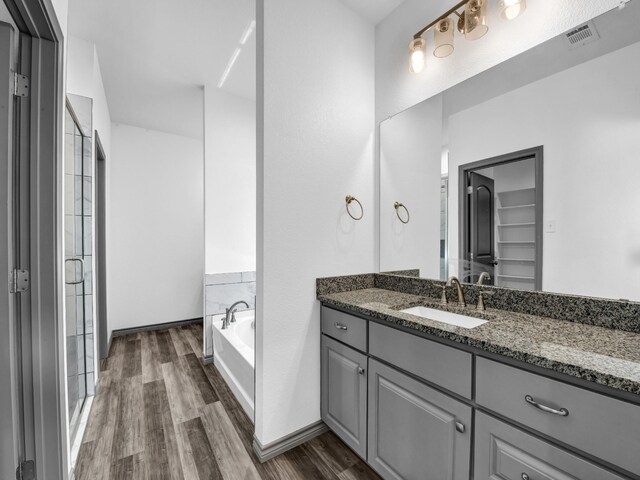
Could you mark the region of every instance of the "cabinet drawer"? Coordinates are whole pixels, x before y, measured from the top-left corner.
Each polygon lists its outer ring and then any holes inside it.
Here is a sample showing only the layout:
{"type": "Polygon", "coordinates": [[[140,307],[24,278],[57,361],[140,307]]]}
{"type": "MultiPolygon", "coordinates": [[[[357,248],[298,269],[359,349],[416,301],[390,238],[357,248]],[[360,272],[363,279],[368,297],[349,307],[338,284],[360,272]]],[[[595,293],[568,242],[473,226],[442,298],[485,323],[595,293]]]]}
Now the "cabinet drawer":
{"type": "Polygon", "coordinates": [[[471,398],[472,372],[472,357],[470,353],[440,344],[423,338],[372,322],[369,323],[369,350],[370,354],[424,379],[467,398],[471,398]]]}
{"type": "Polygon", "coordinates": [[[363,319],[332,309],[323,306],[321,309],[321,331],[325,334],[353,347],[361,351],[366,352],[367,334],[367,321],[363,319]]]}
{"type": "Polygon", "coordinates": [[[635,474],[640,475],[640,406],[635,405],[609,397],[483,358],[476,358],[476,399],[477,403],[515,421],[635,474]]]}
{"type": "Polygon", "coordinates": [[[620,480],[624,478],[590,462],[485,414],[479,411],[476,416],[475,429],[474,478],[478,480],[497,479],[564,480],[620,480]]]}

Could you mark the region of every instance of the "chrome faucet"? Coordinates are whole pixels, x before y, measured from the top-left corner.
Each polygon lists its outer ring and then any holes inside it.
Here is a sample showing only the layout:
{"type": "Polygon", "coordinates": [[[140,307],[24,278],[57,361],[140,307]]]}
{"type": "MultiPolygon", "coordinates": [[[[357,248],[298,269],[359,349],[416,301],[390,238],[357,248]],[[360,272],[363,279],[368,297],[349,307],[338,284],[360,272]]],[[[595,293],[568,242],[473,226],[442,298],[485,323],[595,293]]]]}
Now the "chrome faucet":
{"type": "Polygon", "coordinates": [[[483,281],[486,279],[487,280],[491,280],[491,277],[489,273],[487,272],[481,272],[479,276],[477,281],[477,285],[483,285],[483,281]]]}
{"type": "Polygon", "coordinates": [[[458,302],[459,306],[466,307],[466,302],[464,296],[463,289],[462,291],[462,286],[458,278],[454,276],[451,276],[447,281],[446,286],[451,286],[455,284],[457,288],[458,302]]]}
{"type": "Polygon", "coordinates": [[[236,321],[235,316],[236,307],[241,304],[244,304],[248,309],[250,308],[247,302],[243,301],[238,301],[231,305],[231,307],[227,308],[225,317],[223,321],[222,329],[227,329],[230,323],[234,323],[236,321]]]}

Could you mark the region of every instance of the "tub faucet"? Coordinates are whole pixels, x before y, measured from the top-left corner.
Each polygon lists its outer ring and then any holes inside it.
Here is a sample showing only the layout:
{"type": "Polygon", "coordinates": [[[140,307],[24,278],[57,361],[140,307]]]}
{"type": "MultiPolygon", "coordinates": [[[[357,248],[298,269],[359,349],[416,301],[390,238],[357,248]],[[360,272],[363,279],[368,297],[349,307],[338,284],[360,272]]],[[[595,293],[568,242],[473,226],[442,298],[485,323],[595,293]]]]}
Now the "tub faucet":
{"type": "Polygon", "coordinates": [[[234,323],[236,321],[235,316],[236,307],[241,304],[244,304],[248,309],[250,308],[247,302],[243,301],[238,301],[231,305],[231,307],[227,308],[225,317],[223,321],[222,329],[227,329],[230,323],[234,323]]]}
{"type": "Polygon", "coordinates": [[[456,276],[450,276],[446,284],[446,286],[451,286],[455,284],[457,288],[458,302],[459,306],[466,307],[466,302],[464,296],[464,295],[461,284],[459,280],[456,276]]]}

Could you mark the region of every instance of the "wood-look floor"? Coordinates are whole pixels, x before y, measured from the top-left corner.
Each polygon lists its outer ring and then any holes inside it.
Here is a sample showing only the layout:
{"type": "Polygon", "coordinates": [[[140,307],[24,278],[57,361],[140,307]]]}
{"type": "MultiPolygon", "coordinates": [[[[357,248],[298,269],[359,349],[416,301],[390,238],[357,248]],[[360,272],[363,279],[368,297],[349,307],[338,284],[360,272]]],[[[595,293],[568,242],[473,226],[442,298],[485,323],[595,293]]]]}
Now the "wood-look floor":
{"type": "Polygon", "coordinates": [[[252,449],[253,425],[214,366],[201,364],[202,327],[197,324],[114,338],[108,358],[102,362],[99,393],[95,397],[75,469],[75,480],[122,479],[240,480],[263,479],[331,479],[335,480],[378,479],[377,475],[332,433],[326,433],[263,464],[259,462],[252,449]]]}

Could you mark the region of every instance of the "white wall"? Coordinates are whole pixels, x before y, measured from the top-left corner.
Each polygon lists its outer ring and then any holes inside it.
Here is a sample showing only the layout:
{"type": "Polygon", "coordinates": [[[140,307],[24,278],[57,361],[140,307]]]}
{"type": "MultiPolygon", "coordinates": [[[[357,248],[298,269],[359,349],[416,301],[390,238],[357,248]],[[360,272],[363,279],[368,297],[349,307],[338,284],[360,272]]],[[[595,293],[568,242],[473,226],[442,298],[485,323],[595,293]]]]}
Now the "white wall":
{"type": "Polygon", "coordinates": [[[66,92],[92,98],[93,102],[93,129],[98,131],[107,159],[111,155],[111,119],[100,67],[99,56],[95,44],[76,37],[70,36],[67,40],[67,81],[66,92]]]}
{"type": "Polygon", "coordinates": [[[450,137],[450,192],[449,243],[451,252],[458,252],[457,191],[459,165],[540,145],[544,145],[544,221],[555,220],[556,232],[544,232],[543,257],[543,290],[584,295],[640,300],[637,287],[640,283],[640,252],[637,240],[640,236],[640,225],[634,220],[640,208],[640,191],[637,187],[638,172],[637,153],[640,149],[640,100],[637,83],[640,73],[640,61],[629,61],[640,58],[640,43],[636,43],[511,92],[454,115],[449,119],[450,137]],[[616,77],[615,86],[611,84],[612,74],[616,77]]]}
{"type": "MultiPolygon", "coordinates": [[[[410,74],[408,67],[408,45],[414,33],[451,7],[450,0],[436,0],[428,2],[421,0],[407,0],[376,26],[375,52],[376,60],[376,118],[378,122],[487,69],[606,11],[618,6],[620,0],[584,0],[579,2],[568,0],[538,0],[528,2],[528,8],[522,16],[511,22],[500,21],[497,11],[497,2],[490,2],[490,21],[488,35],[476,41],[467,41],[456,32],[454,53],[447,58],[438,59],[429,54],[425,70],[419,75],[410,74]]],[[[429,49],[432,48],[432,32],[425,35],[429,49]]]]}
{"type": "Polygon", "coordinates": [[[374,28],[337,0],[283,0],[278,2],[258,2],[258,216],[257,272],[258,276],[258,300],[256,334],[256,436],[264,446],[320,419],[320,332],[319,305],[315,297],[315,277],[373,271],[374,266],[375,224],[373,144],[374,127],[374,28]],[[357,222],[347,217],[344,198],[348,193],[357,197],[365,207],[364,219],[357,222]]]}
{"type": "Polygon", "coordinates": [[[205,273],[217,273],[255,271],[256,263],[256,101],[221,92],[213,86],[205,89],[204,109],[205,121],[205,178],[205,273]]]}
{"type": "Polygon", "coordinates": [[[108,245],[109,259],[107,275],[109,323],[112,330],[200,317],[203,313],[202,286],[204,260],[203,243],[203,154],[200,140],[124,125],[112,124],[111,176],[107,191],[111,208],[108,217],[109,232],[108,245]]]}
{"type": "MultiPolygon", "coordinates": [[[[437,95],[399,115],[382,122],[380,126],[380,176],[385,179],[380,188],[380,271],[389,271],[419,268],[421,276],[431,278],[440,278],[440,177],[442,150],[442,95],[437,95]],[[399,219],[393,206],[396,201],[403,203],[410,212],[409,223],[403,224],[399,219]]],[[[400,214],[403,218],[407,213],[401,210],[400,214]]]]}
{"type": "Polygon", "coordinates": [[[535,161],[531,159],[512,163],[504,164],[494,168],[494,174],[492,178],[495,180],[495,192],[497,193],[524,189],[535,188],[535,161]]]}

